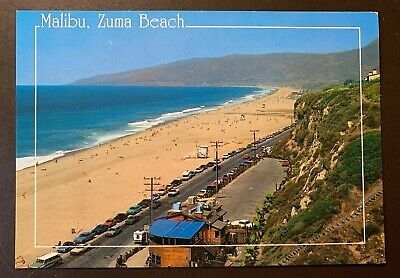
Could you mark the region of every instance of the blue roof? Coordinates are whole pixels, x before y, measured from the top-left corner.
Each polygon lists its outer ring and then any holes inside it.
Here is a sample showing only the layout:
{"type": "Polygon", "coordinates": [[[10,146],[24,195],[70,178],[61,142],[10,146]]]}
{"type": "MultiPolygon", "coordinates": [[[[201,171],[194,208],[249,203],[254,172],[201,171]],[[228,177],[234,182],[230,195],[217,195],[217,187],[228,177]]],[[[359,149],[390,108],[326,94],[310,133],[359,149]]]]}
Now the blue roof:
{"type": "Polygon", "coordinates": [[[159,219],[155,220],[155,222],[150,226],[149,231],[150,234],[158,237],[169,238],[186,239],[190,239],[194,237],[201,229],[206,223],[202,221],[191,221],[179,220],[181,221],[174,220],[170,220],[163,218],[159,219]]]}

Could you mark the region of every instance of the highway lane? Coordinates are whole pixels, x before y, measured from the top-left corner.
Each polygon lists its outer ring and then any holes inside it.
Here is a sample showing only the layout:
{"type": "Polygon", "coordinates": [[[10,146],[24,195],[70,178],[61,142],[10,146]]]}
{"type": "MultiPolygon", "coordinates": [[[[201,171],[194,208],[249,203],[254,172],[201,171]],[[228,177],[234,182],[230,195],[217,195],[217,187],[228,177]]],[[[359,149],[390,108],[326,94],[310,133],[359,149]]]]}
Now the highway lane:
{"type": "MultiPolygon", "coordinates": [[[[122,246],[133,246],[133,232],[137,230],[143,230],[143,226],[149,223],[149,217],[150,211],[147,209],[140,213],[141,220],[133,225],[122,225],[122,233],[115,237],[108,238],[103,236],[96,239],[92,245],[101,246],[93,248],[78,256],[68,256],[64,259],[64,263],[58,267],[62,268],[74,268],[97,267],[107,267],[115,263],[116,257],[124,251],[122,246]]],[[[165,216],[165,212],[172,208],[172,204],[176,202],[183,202],[190,196],[195,195],[202,189],[204,189],[216,179],[216,172],[210,168],[197,175],[190,180],[182,183],[179,188],[180,194],[174,197],[164,196],[161,200],[161,206],[152,212],[153,219],[160,217],[165,216]]],[[[221,163],[221,168],[219,172],[219,177],[221,178],[236,166],[243,162],[242,156],[246,153],[253,155],[253,151],[248,148],[244,151],[231,157],[221,163]]],[[[272,146],[276,144],[289,133],[289,130],[278,135],[259,144],[256,152],[260,152],[262,146],[272,146]]],[[[126,251],[130,249],[125,247],[126,251]]]]}

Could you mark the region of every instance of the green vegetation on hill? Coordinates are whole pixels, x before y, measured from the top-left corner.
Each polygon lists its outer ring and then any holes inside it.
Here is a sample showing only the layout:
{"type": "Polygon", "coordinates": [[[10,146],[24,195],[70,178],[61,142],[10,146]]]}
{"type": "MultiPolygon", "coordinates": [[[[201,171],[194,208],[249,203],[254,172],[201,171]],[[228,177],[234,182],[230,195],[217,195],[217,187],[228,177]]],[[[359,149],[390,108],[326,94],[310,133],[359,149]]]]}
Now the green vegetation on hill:
{"type": "MultiPolygon", "coordinates": [[[[86,78],[73,82],[77,84],[114,84],[156,86],[222,86],[272,84],[283,84],[313,90],[331,84],[335,84],[350,79],[359,80],[359,54],[357,49],[348,51],[324,54],[304,53],[279,53],[250,55],[242,54],[211,58],[197,58],[175,62],[154,67],[86,78]]],[[[378,40],[376,39],[363,49],[362,73],[364,77],[372,68],[379,68],[379,51],[378,40]]]]}
{"type": "MultiPolygon", "coordinates": [[[[291,166],[288,172],[288,180],[281,190],[272,195],[266,197],[263,204],[257,209],[257,215],[254,221],[261,231],[258,237],[259,242],[272,243],[298,243],[305,242],[314,235],[320,232],[333,217],[341,212],[344,207],[354,207],[360,204],[361,182],[360,92],[358,84],[350,81],[323,89],[319,92],[306,94],[297,100],[295,106],[295,113],[296,123],[290,137],[278,144],[273,151],[275,155],[286,158],[290,161],[291,166]]],[[[378,80],[363,83],[363,112],[364,174],[366,189],[377,182],[382,176],[380,121],[380,93],[378,80]]],[[[270,247],[261,249],[255,265],[265,265],[278,261],[284,256],[282,248],[270,247]]],[[[343,262],[353,261],[347,249],[341,252],[336,248],[328,262],[343,262]]],[[[377,220],[366,227],[367,237],[382,233],[383,221],[377,220]]],[[[308,261],[295,260],[297,264],[310,263],[318,258],[310,255],[308,261]]],[[[371,216],[379,219],[382,212],[378,211],[371,216]]],[[[357,235],[362,236],[362,231],[358,231],[357,235]]]]}
{"type": "MultiPolygon", "coordinates": [[[[330,181],[337,186],[345,184],[353,186],[362,185],[360,184],[361,178],[361,139],[359,138],[349,143],[349,144],[340,157],[338,163],[330,177],[330,181]]],[[[380,132],[376,131],[372,131],[364,134],[363,138],[364,140],[364,179],[367,184],[372,183],[378,179],[381,175],[382,171],[380,132]]]]}

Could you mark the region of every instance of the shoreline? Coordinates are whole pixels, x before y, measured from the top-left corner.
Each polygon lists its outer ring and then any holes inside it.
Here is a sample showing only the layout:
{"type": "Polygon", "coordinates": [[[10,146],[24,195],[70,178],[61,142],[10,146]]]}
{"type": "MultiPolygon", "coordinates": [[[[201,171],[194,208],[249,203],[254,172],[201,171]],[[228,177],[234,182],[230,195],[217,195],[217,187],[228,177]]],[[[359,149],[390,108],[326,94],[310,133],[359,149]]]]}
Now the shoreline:
{"type": "Polygon", "coordinates": [[[257,99],[202,113],[191,115],[155,126],[136,134],[126,136],[101,145],[70,153],[58,159],[42,163],[37,168],[37,194],[34,185],[34,171],[33,167],[17,171],[16,198],[16,234],[15,257],[22,256],[28,263],[53,249],[34,248],[34,227],[36,227],[37,245],[55,245],[59,241],[63,242],[74,238],[77,234],[71,234],[72,228],[78,231],[86,231],[143,199],[148,197],[149,193],[143,183],[143,176],[161,176],[161,184],[167,184],[187,169],[194,169],[214,158],[214,149],[210,146],[208,159],[196,158],[197,147],[201,145],[209,145],[211,141],[220,140],[224,142],[221,146],[220,155],[246,145],[254,139],[250,129],[260,129],[256,137],[262,137],[277,131],[290,124],[293,116],[294,100],[288,97],[295,88],[280,86],[276,92],[257,99]],[[36,226],[34,222],[35,201],[37,207],[36,226]],[[241,119],[243,114],[245,119],[241,119]]]}
{"type": "MultiPolygon", "coordinates": [[[[156,124],[147,128],[119,136],[114,137],[94,145],[89,146],[75,149],[71,150],[59,150],[52,153],[38,156],[36,156],[36,161],[34,156],[16,157],[16,172],[26,169],[33,169],[35,165],[35,161],[37,162],[37,166],[41,166],[48,162],[54,161],[54,160],[78,153],[79,152],[98,147],[130,136],[137,135],[150,129],[165,125],[191,116],[210,112],[211,111],[217,111],[220,109],[231,107],[263,98],[267,96],[272,95],[278,91],[280,87],[276,86],[266,87],[268,86],[260,85],[258,86],[225,86],[228,87],[235,87],[256,88],[260,89],[249,94],[241,97],[237,99],[233,99],[233,103],[226,103],[216,106],[204,109],[204,111],[200,110],[198,112],[190,113],[182,117],[174,118],[156,124]],[[254,96],[259,96],[253,99],[246,100],[245,98],[249,96],[254,96]],[[239,100],[244,99],[243,101],[239,100]],[[262,93],[266,91],[266,93],[262,93]]],[[[143,121],[155,120],[150,118],[141,120],[143,121]]],[[[155,118],[157,119],[163,116],[165,113],[155,118]]],[[[173,113],[177,113],[182,111],[171,112],[173,113]]],[[[206,86],[209,87],[217,87],[215,86],[206,86]]],[[[223,85],[218,87],[224,87],[223,85]]],[[[131,123],[127,123],[128,125],[131,123]]]]}

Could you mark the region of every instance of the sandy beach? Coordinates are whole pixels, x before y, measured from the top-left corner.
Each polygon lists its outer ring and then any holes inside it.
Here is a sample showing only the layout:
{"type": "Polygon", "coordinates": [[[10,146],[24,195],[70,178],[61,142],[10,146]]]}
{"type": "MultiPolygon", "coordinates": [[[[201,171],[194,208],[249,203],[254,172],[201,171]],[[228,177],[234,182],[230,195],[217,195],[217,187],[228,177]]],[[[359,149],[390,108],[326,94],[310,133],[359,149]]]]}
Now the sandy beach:
{"type": "Polygon", "coordinates": [[[52,248],[34,248],[34,230],[36,226],[36,246],[55,245],[60,241],[72,240],[76,235],[70,232],[74,228],[77,232],[90,230],[97,224],[102,223],[108,218],[112,218],[117,212],[123,212],[130,206],[149,196],[144,184],[144,176],[160,176],[162,184],[168,184],[172,179],[181,175],[183,171],[194,169],[214,158],[214,149],[210,148],[211,159],[195,159],[197,147],[201,145],[210,145],[211,141],[219,140],[224,142],[220,150],[221,155],[250,143],[253,139],[252,129],[258,129],[257,137],[265,136],[291,124],[293,112],[294,100],[288,97],[295,89],[281,86],[276,93],[256,100],[191,116],[151,128],[143,132],[121,138],[105,144],[78,152],[38,165],[37,170],[37,192],[36,196],[37,208],[37,220],[34,226],[34,167],[17,171],[16,246],[15,256],[17,261],[25,260],[25,265],[19,262],[16,266],[25,266],[33,261],[36,257],[53,250],[52,248]]]}

